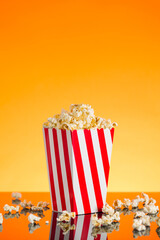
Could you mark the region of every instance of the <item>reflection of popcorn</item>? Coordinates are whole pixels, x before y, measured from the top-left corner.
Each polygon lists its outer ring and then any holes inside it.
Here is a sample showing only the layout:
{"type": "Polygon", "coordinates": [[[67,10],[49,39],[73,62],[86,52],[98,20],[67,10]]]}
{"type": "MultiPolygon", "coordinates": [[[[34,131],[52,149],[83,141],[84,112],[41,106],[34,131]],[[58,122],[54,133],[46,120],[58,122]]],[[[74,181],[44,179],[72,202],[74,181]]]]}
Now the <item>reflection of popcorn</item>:
{"type": "Polygon", "coordinates": [[[91,220],[92,224],[96,227],[101,227],[102,223],[103,225],[103,221],[100,217],[98,220],[98,217],[96,213],[91,216],[91,220]]]}
{"type": "Polygon", "coordinates": [[[12,210],[18,212],[20,207],[19,206],[13,207],[15,206],[10,206],[7,204],[5,204],[4,208],[3,206],[4,210],[4,211],[8,212],[12,212],[12,210]]]}
{"type": "Polygon", "coordinates": [[[3,216],[1,212],[0,214],[0,224],[4,223],[3,222],[3,216]]]}
{"type": "Polygon", "coordinates": [[[61,215],[60,215],[58,219],[57,217],[57,221],[61,221],[59,222],[64,221],[69,222],[72,217],[74,219],[76,215],[75,216],[75,212],[72,212],[70,213],[66,211],[63,211],[61,215]]]}
{"type": "Polygon", "coordinates": [[[123,204],[122,201],[117,199],[117,201],[116,199],[113,203],[113,207],[116,209],[120,209],[121,208],[123,204]]]}
{"type": "Polygon", "coordinates": [[[108,128],[110,129],[117,126],[117,123],[113,122],[113,124],[110,119],[108,120],[102,119],[104,118],[97,117],[94,115],[94,111],[90,105],[86,104],[71,104],[70,108],[70,112],[68,112],[64,110],[62,110],[61,114],[54,115],[53,118],[48,118],[48,122],[46,123],[44,123],[44,127],[50,128],[54,128],[72,130],[79,129],[104,128],[108,128]]]}
{"type": "Polygon", "coordinates": [[[145,213],[141,211],[137,211],[134,216],[134,218],[144,217],[145,215],[145,213]]]}
{"type": "Polygon", "coordinates": [[[144,210],[145,213],[151,214],[155,214],[159,211],[159,207],[154,205],[155,204],[148,204],[150,205],[145,205],[144,210]]]}
{"type": "Polygon", "coordinates": [[[141,231],[146,230],[146,228],[144,224],[143,226],[142,219],[134,219],[133,226],[133,228],[137,230],[137,231],[141,231]]]}
{"type": "Polygon", "coordinates": [[[106,203],[103,207],[102,210],[102,212],[107,214],[112,215],[114,214],[114,209],[110,206],[108,206],[110,205],[106,203]]]}
{"type": "Polygon", "coordinates": [[[56,225],[60,226],[60,227],[62,230],[64,235],[65,235],[71,230],[75,230],[75,225],[73,224],[72,226],[70,223],[66,222],[60,222],[56,225]]]}
{"type": "Polygon", "coordinates": [[[22,197],[22,194],[17,192],[13,192],[12,194],[12,198],[18,199],[22,197]]]}
{"type": "Polygon", "coordinates": [[[123,205],[124,208],[129,208],[129,207],[131,204],[131,200],[130,199],[126,199],[125,197],[123,205]]]}
{"type": "Polygon", "coordinates": [[[36,229],[40,228],[40,225],[38,224],[34,224],[30,223],[28,226],[29,228],[29,232],[32,234],[36,229]]]}
{"type": "Polygon", "coordinates": [[[38,221],[42,218],[36,216],[32,214],[31,213],[28,217],[29,222],[32,224],[36,223],[34,222],[40,222],[38,221]]]}

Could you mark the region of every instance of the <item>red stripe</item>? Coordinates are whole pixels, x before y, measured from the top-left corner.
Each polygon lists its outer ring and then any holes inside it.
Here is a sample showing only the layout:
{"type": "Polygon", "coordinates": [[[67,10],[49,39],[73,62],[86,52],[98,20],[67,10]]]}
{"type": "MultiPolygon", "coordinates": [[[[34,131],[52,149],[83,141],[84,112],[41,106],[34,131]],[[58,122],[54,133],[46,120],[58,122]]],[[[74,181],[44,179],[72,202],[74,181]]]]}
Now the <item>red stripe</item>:
{"type": "Polygon", "coordinates": [[[104,129],[97,129],[99,141],[101,152],[103,164],[105,176],[107,186],[108,185],[109,169],[110,169],[108,156],[107,152],[106,141],[105,143],[104,129]]]}
{"type": "Polygon", "coordinates": [[[53,176],[53,171],[52,167],[51,154],[50,150],[49,135],[49,129],[45,128],[44,129],[45,134],[46,148],[47,153],[48,167],[50,181],[51,193],[53,206],[53,210],[57,211],[58,210],[57,207],[56,196],[55,192],[55,188],[53,176]]]}
{"type": "Polygon", "coordinates": [[[78,176],[80,187],[81,194],[83,203],[84,211],[84,213],[90,213],[91,211],[89,201],[87,189],[86,184],[84,172],[82,161],[82,159],[80,149],[77,133],[77,130],[74,130],[71,135],[72,137],[72,141],[74,153],[75,159],[77,170],[78,176]]]}
{"type": "Polygon", "coordinates": [[[69,158],[68,145],[67,143],[66,130],[61,130],[62,138],[64,153],[65,162],[66,170],[67,177],[68,183],[69,194],[70,200],[71,210],[72,212],[76,212],[77,214],[77,208],[75,200],[75,197],[73,189],[73,184],[72,179],[71,168],[69,158]]]}
{"type": "Polygon", "coordinates": [[[110,129],[110,130],[112,142],[113,143],[114,132],[114,128],[110,129]]]}
{"type": "Polygon", "coordinates": [[[101,234],[97,234],[96,240],[100,240],[101,236],[101,234]]]}
{"type": "Polygon", "coordinates": [[[89,214],[87,215],[85,215],[84,218],[83,226],[82,230],[82,234],[80,239],[83,240],[88,239],[88,234],[90,225],[91,215],[89,214]]]}
{"type": "Polygon", "coordinates": [[[54,144],[55,154],[57,169],[58,178],[60,193],[62,208],[62,210],[66,210],[66,205],[64,193],[64,188],[63,186],[62,175],[60,161],[59,150],[58,146],[57,131],[56,129],[53,129],[53,140],[54,144]]]}
{"type": "Polygon", "coordinates": [[[100,186],[98,173],[97,168],[95,156],[94,151],[92,139],[91,135],[91,131],[86,129],[85,128],[84,132],[86,143],[87,149],[89,160],[90,166],[94,188],[96,199],[98,211],[102,211],[101,210],[103,206],[103,201],[101,192],[101,188],[100,186]]]}
{"type": "MultiPolygon", "coordinates": [[[[52,220],[50,229],[51,233],[50,231],[50,236],[49,240],[54,240],[55,238],[56,227],[57,223],[56,219],[58,215],[57,213],[53,212],[52,213],[52,220]]],[[[58,225],[57,227],[59,227],[58,225]]]]}

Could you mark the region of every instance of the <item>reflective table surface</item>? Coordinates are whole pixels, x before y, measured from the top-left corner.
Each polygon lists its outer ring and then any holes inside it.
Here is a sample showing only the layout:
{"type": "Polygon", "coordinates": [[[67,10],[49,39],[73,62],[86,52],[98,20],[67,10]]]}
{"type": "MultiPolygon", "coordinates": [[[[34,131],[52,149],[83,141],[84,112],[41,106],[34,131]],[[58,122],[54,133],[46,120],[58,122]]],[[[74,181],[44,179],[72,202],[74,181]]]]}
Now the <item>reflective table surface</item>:
{"type": "MultiPolygon", "coordinates": [[[[93,228],[91,221],[91,214],[77,216],[76,218],[69,223],[62,223],[58,224],[56,220],[58,213],[52,212],[51,207],[38,215],[42,218],[37,225],[33,226],[29,223],[28,218],[29,212],[21,209],[19,213],[7,214],[4,212],[3,207],[5,204],[12,205],[16,206],[16,202],[11,199],[11,193],[0,193],[0,211],[3,215],[3,223],[0,227],[0,239],[6,240],[10,239],[23,240],[28,240],[32,239],[37,240],[43,239],[44,240],[57,240],[62,239],[67,240],[74,239],[78,240],[105,239],[111,240],[116,239],[141,239],[160,239],[160,229],[157,225],[155,221],[157,216],[152,216],[151,227],[146,229],[146,231],[142,232],[134,232],[132,226],[133,222],[133,218],[134,212],[126,209],[122,211],[120,216],[121,218],[120,223],[115,223],[108,227],[102,227],[101,230],[93,228]],[[47,226],[46,221],[50,221],[47,226]]],[[[41,201],[46,201],[50,203],[50,193],[22,193],[22,202],[24,199],[31,202],[35,205],[41,201]]],[[[107,197],[107,201],[111,206],[115,199],[119,199],[123,201],[124,198],[128,198],[132,199],[141,193],[108,193],[107,197]]],[[[155,198],[157,202],[156,205],[160,206],[160,193],[148,193],[150,197],[155,198]]],[[[99,213],[99,217],[102,215],[99,213]]]]}

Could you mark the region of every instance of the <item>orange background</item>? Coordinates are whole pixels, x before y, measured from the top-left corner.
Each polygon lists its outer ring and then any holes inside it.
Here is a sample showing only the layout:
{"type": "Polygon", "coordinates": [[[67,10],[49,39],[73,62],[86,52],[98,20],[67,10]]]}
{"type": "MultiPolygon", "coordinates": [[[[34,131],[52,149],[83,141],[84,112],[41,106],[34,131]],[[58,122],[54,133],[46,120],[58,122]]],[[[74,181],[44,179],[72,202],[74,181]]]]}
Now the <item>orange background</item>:
{"type": "Polygon", "coordinates": [[[109,191],[159,191],[160,150],[159,144],[160,126],[160,16],[160,2],[155,0],[151,1],[93,1],[40,1],[16,1],[7,0],[1,2],[0,13],[0,52],[0,77],[1,81],[0,102],[0,191],[49,191],[42,132],[42,124],[49,117],[60,112],[62,108],[68,109],[71,103],[88,103],[93,106],[97,115],[117,121],[119,125],[116,129],[112,156],[109,187],[109,191]]]}

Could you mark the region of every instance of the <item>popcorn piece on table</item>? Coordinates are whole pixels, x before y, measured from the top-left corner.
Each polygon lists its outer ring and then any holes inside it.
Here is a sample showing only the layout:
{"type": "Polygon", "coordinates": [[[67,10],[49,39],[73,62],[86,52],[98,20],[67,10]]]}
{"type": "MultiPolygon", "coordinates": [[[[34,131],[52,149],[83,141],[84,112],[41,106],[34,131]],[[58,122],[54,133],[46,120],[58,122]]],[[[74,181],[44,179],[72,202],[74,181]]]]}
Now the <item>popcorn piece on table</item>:
{"type": "Polygon", "coordinates": [[[112,215],[113,221],[119,222],[120,220],[120,216],[119,212],[116,212],[112,215]]]}
{"type": "Polygon", "coordinates": [[[0,215],[0,226],[3,222],[3,216],[1,212],[0,215]]]}
{"type": "Polygon", "coordinates": [[[12,194],[12,198],[18,199],[22,197],[22,194],[17,192],[13,192],[12,194]]]}
{"type": "Polygon", "coordinates": [[[142,219],[134,219],[133,226],[133,228],[137,230],[137,231],[141,231],[146,230],[146,226],[144,224],[143,226],[142,219]]]}
{"type": "Polygon", "coordinates": [[[145,213],[141,211],[137,211],[134,216],[134,218],[138,218],[143,217],[146,215],[145,213]]]}
{"type": "Polygon", "coordinates": [[[31,209],[33,211],[43,211],[43,208],[41,207],[36,206],[32,206],[31,209]]]}
{"type": "Polygon", "coordinates": [[[102,212],[106,214],[113,215],[114,213],[114,209],[110,206],[109,205],[107,202],[103,207],[102,210],[102,212]]]}
{"type": "Polygon", "coordinates": [[[27,204],[27,201],[25,199],[24,201],[20,203],[21,207],[25,209],[26,208],[31,208],[33,205],[30,200],[27,204]]]}
{"type": "MultiPolygon", "coordinates": [[[[112,224],[113,220],[113,217],[109,215],[103,215],[102,218],[103,224],[108,225],[112,224]]],[[[93,225],[94,225],[94,224],[93,223],[93,225]]]]}
{"type": "Polygon", "coordinates": [[[123,207],[125,208],[129,208],[129,207],[131,204],[131,200],[126,198],[124,198],[123,207]]]}
{"type": "Polygon", "coordinates": [[[148,198],[150,197],[146,194],[144,193],[142,193],[142,195],[144,198],[144,205],[147,206],[145,205],[155,204],[156,202],[156,200],[152,198],[148,198]]]}
{"type": "Polygon", "coordinates": [[[3,207],[5,212],[12,212],[12,210],[18,212],[20,207],[19,206],[13,207],[15,206],[10,206],[7,204],[6,203],[4,207],[3,207]]]}
{"type": "Polygon", "coordinates": [[[45,221],[45,224],[48,225],[49,223],[49,221],[45,221]]]}
{"type": "Polygon", "coordinates": [[[121,209],[122,205],[123,205],[122,201],[117,199],[117,201],[116,199],[113,203],[113,207],[116,209],[121,209]]]}
{"type": "Polygon", "coordinates": [[[42,202],[38,202],[37,207],[46,208],[48,208],[49,204],[50,203],[44,202],[40,201],[42,202]]]}
{"type": "Polygon", "coordinates": [[[154,205],[155,204],[151,204],[151,202],[149,205],[145,205],[144,210],[145,213],[150,214],[154,214],[158,213],[159,209],[159,207],[154,205]]]}
{"type": "Polygon", "coordinates": [[[150,226],[150,217],[146,215],[142,217],[141,216],[142,224],[146,226],[150,226]]]}
{"type": "Polygon", "coordinates": [[[69,222],[72,217],[74,219],[76,217],[76,213],[74,212],[68,213],[70,212],[64,211],[63,211],[61,215],[60,215],[58,219],[57,217],[57,221],[64,221],[69,222]]]}
{"type": "Polygon", "coordinates": [[[35,222],[40,222],[38,221],[42,218],[36,216],[32,214],[31,213],[28,217],[28,219],[31,224],[35,224],[35,222]]]}
{"type": "Polygon", "coordinates": [[[133,199],[131,203],[132,207],[133,208],[137,208],[140,202],[144,202],[144,200],[142,197],[141,199],[139,195],[137,195],[135,199],[133,199]]]}

